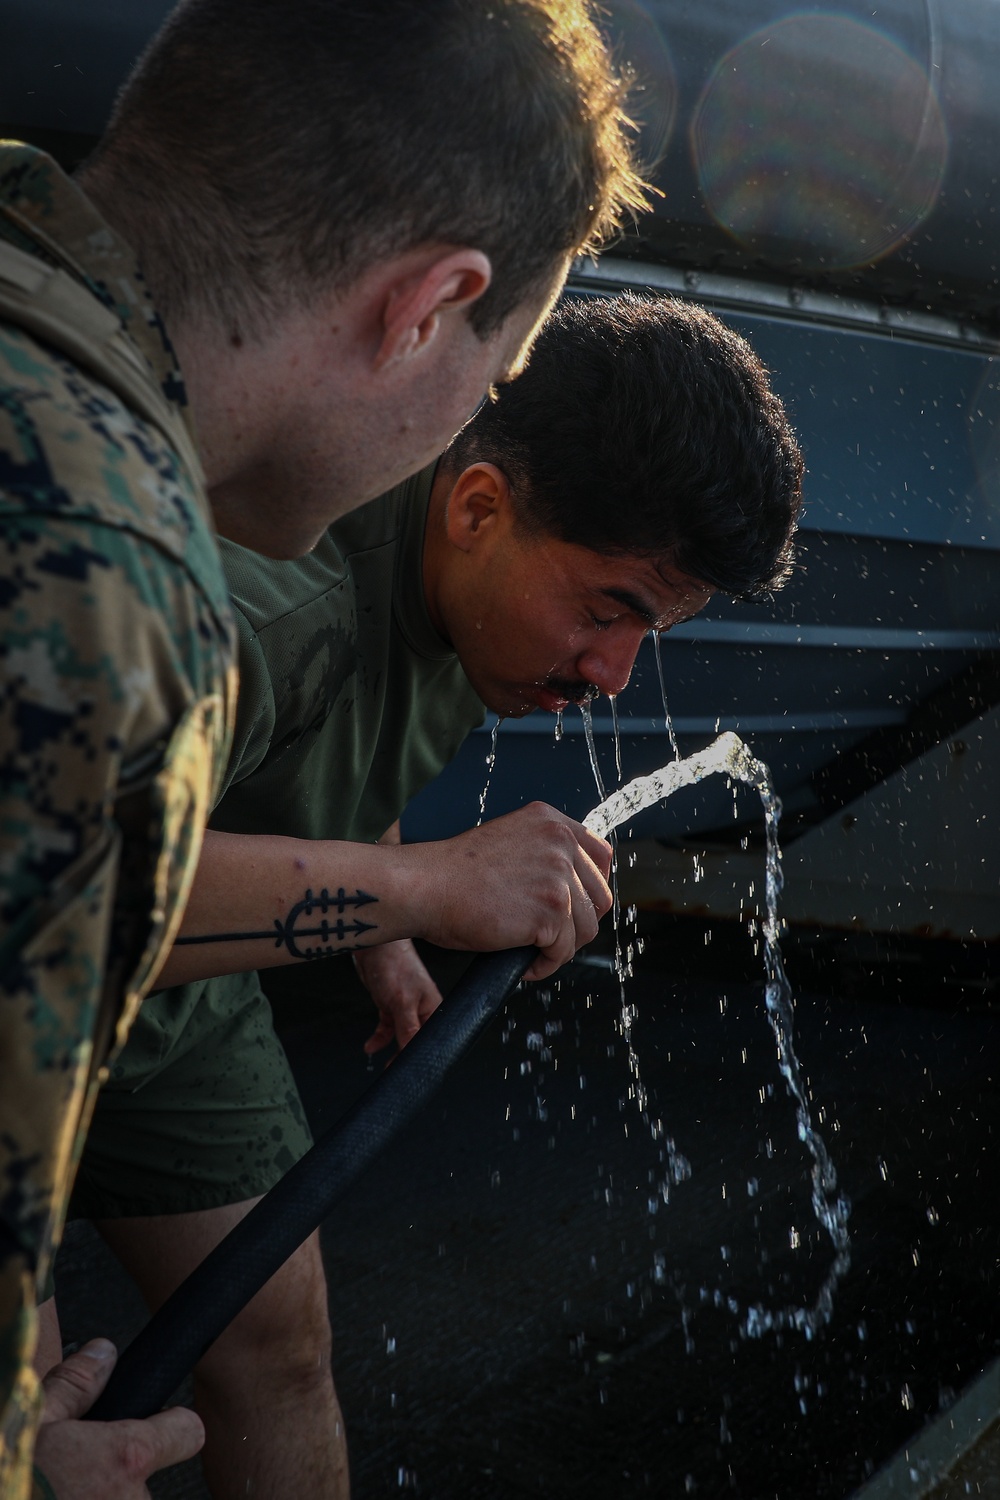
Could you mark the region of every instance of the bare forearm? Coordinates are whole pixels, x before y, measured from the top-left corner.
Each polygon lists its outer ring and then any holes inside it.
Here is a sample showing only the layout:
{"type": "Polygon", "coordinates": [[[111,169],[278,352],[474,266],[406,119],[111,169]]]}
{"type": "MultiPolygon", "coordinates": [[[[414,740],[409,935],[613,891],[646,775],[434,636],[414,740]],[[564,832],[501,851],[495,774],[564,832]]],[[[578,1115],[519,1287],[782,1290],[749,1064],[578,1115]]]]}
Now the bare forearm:
{"type": "Polygon", "coordinates": [[[416,910],[417,884],[402,871],[399,848],[328,841],[308,841],[280,836],[228,834],[209,831],[179,936],[157,983],[160,987],[218,975],[326,957],[412,935],[420,919],[416,910]]]}
{"type": "Polygon", "coordinates": [[[157,982],[160,987],[217,975],[335,955],[415,937],[468,952],[534,945],[542,954],[529,971],[532,978],[543,978],[595,935],[599,916],[611,906],[607,880],[610,846],[552,808],[537,803],[445,841],[410,845],[392,843],[395,826],[378,845],[209,832],[178,940],[157,982]]]}

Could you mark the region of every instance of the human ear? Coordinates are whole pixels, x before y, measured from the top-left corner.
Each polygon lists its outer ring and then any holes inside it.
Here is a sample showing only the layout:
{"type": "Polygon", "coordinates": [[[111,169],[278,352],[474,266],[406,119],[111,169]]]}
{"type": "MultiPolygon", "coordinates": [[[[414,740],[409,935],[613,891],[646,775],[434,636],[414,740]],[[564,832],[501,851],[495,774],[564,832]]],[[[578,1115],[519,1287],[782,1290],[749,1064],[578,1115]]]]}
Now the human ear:
{"type": "Polygon", "coordinates": [[[487,255],[468,246],[445,253],[437,253],[416,268],[400,266],[400,275],[387,286],[382,314],[381,340],[375,358],[376,370],[406,362],[429,347],[439,335],[442,317],[457,312],[463,312],[487,290],[493,274],[487,255]]]}
{"type": "Polygon", "coordinates": [[[461,551],[470,553],[480,548],[502,530],[510,514],[510,488],[506,475],[495,464],[478,461],[464,470],[453,484],[447,503],[445,525],[448,540],[461,551]]]}

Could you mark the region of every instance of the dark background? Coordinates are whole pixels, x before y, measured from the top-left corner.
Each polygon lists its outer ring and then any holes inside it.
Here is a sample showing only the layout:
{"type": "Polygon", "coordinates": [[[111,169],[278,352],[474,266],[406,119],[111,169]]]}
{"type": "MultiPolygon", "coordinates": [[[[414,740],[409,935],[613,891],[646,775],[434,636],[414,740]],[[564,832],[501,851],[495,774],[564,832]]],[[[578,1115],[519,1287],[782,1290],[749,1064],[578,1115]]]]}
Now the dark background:
{"type": "MultiPolygon", "coordinates": [[[[663,1164],[634,1098],[620,1022],[620,988],[606,968],[576,962],[557,983],[526,987],[408,1131],[340,1205],[323,1231],[335,1341],[335,1373],[347,1420],[357,1500],[410,1492],[443,1500],[697,1495],[762,1500],[848,1496],[1000,1351],[996,1296],[1000,1235],[996,1203],[996,969],[987,950],[794,934],[785,947],[797,997],[797,1050],[813,1087],[813,1110],[852,1203],[852,1268],[836,1294],[832,1322],[810,1341],[798,1332],[749,1340],[714,1295],[781,1306],[812,1303],[833,1257],[810,1212],[808,1166],[778,1072],[750,938],[735,926],[649,918],[627,1001],[638,1011],[631,1031],[650,1107],[693,1170],[650,1215],[663,1164]]],[[[276,1013],[316,1130],[327,1127],[373,1077],[361,1052],[374,1012],[346,969],[318,964],[271,976],[276,1013]]],[[[66,1337],[132,1336],[142,1310],[104,1248],[76,1225],[59,1268],[66,1337]]],[[[182,1468],[157,1481],[160,1496],[201,1496],[198,1478],[182,1468]]]]}

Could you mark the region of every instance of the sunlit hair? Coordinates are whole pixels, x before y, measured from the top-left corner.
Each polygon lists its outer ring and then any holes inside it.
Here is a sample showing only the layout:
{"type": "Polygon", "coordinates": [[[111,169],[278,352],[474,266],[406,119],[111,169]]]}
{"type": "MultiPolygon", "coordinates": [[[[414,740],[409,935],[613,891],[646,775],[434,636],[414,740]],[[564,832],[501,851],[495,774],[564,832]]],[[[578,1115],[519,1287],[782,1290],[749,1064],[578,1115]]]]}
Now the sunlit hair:
{"type": "Polygon", "coordinates": [[[776,588],[788,577],[793,556],[793,537],[801,502],[802,457],[781,401],[770,388],[766,370],[747,342],[706,310],[679,300],[626,294],[613,298],[565,299],[542,330],[525,372],[496,396],[455,439],[442,462],[457,473],[475,461],[489,461],[503,469],[511,483],[519,524],[529,532],[557,537],[606,555],[633,554],[668,560],[686,576],[734,596],[747,597],[776,588]]]}
{"type": "Polygon", "coordinates": [[[135,247],[166,319],[203,313],[252,335],[288,305],[308,305],[319,287],[344,288],[372,263],[422,243],[471,246],[489,255],[495,277],[469,315],[484,338],[520,303],[550,281],[561,257],[594,249],[645,201],[634,167],[623,80],[614,69],[584,0],[183,0],[125,83],[106,135],[83,170],[83,182],[135,247]]]}

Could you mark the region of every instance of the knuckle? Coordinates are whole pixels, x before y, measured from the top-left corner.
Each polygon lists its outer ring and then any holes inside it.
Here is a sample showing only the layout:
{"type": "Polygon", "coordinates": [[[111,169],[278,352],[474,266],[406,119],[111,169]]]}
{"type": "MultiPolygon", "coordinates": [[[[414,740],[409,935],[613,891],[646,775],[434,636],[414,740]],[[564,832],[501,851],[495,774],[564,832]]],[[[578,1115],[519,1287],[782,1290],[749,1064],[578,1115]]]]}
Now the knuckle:
{"type": "Polygon", "coordinates": [[[84,1367],[82,1362],[68,1361],[45,1377],[43,1384],[46,1402],[46,1420],[55,1420],[78,1411],[92,1400],[96,1392],[96,1368],[92,1371],[84,1367]]]}
{"type": "Polygon", "coordinates": [[[155,1457],[153,1445],[149,1436],[140,1423],[121,1424],[127,1429],[118,1434],[115,1457],[120,1471],[127,1479],[139,1482],[144,1481],[152,1469],[155,1457]]]}
{"type": "Polygon", "coordinates": [[[554,919],[563,919],[567,914],[567,894],[565,885],[561,882],[548,885],[542,893],[541,902],[554,919]]]}

